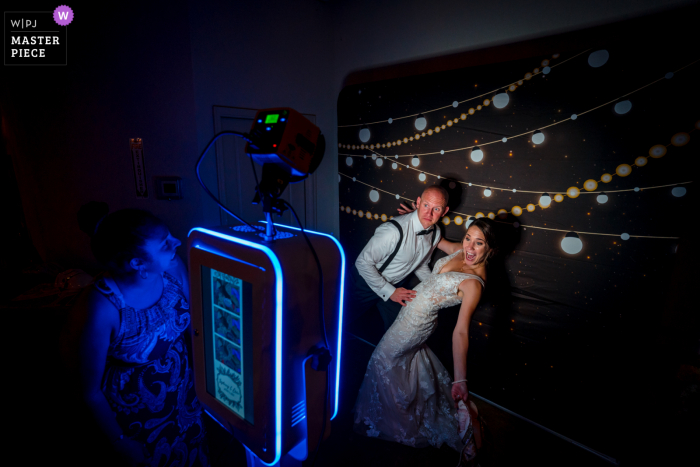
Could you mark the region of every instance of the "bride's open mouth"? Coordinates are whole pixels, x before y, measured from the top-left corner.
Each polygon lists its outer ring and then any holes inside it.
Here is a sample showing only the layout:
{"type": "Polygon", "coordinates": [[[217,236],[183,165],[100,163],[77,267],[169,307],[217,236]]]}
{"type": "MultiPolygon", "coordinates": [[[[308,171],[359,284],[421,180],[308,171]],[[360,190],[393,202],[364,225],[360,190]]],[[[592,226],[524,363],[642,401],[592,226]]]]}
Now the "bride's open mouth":
{"type": "Polygon", "coordinates": [[[476,254],[468,253],[466,253],[466,260],[472,262],[470,261],[474,261],[476,258],[476,254]]]}

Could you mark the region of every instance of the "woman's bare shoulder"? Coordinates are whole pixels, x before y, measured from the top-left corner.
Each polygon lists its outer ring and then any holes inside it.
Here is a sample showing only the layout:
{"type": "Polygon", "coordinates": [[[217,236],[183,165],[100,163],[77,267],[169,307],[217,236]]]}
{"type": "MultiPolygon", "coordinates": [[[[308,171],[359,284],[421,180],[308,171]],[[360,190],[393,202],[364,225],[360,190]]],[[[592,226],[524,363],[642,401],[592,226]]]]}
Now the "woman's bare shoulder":
{"type": "Polygon", "coordinates": [[[103,325],[107,325],[116,328],[119,323],[119,311],[113,303],[93,285],[84,291],[80,296],[74,308],[77,314],[85,316],[85,319],[103,325]]]}
{"type": "Polygon", "coordinates": [[[477,279],[471,278],[465,278],[459,285],[459,290],[465,293],[470,293],[477,292],[480,294],[482,289],[482,285],[477,279]]]}

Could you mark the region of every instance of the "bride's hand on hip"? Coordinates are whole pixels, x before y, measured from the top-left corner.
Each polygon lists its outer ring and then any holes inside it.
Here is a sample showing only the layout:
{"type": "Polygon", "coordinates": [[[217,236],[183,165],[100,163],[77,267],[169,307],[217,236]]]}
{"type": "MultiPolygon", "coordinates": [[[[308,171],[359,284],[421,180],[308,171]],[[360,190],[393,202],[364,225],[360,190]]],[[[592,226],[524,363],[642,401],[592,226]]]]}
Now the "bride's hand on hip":
{"type": "Polygon", "coordinates": [[[396,209],[398,210],[399,214],[407,214],[413,212],[416,208],[415,202],[412,202],[410,207],[403,203],[400,203],[400,207],[396,209]]]}
{"type": "Polygon", "coordinates": [[[451,394],[455,402],[455,406],[459,409],[458,404],[461,399],[466,405],[469,393],[466,382],[462,382],[453,384],[451,390],[451,394]]]}

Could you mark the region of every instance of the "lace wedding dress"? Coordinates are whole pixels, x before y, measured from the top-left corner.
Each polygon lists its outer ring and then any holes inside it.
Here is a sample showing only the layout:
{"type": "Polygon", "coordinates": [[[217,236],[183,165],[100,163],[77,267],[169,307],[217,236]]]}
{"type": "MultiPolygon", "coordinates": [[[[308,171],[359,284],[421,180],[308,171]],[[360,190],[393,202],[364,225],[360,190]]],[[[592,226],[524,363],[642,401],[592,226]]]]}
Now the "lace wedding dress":
{"type": "Polygon", "coordinates": [[[458,272],[439,273],[442,267],[461,251],[437,260],[430,277],[416,287],[417,296],[404,307],[371,356],[354,409],[355,430],[368,436],[397,442],[415,447],[440,446],[444,443],[460,452],[464,450],[467,460],[471,460],[475,455],[473,432],[467,410],[460,410],[460,421],[451,392],[451,376],[435,355],[425,344],[437,325],[438,310],[461,303],[461,298],[457,294],[459,284],[466,279],[476,279],[484,286],[483,280],[479,276],[458,272]]]}

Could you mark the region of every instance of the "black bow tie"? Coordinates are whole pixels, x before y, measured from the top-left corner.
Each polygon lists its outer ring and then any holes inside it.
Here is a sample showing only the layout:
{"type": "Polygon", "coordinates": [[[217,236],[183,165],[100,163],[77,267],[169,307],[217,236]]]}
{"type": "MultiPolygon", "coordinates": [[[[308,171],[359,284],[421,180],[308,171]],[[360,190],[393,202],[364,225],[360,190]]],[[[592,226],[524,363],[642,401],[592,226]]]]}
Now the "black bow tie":
{"type": "Polygon", "coordinates": [[[425,235],[431,233],[432,233],[433,229],[428,229],[430,230],[423,230],[417,233],[416,235],[418,236],[425,235]]]}

